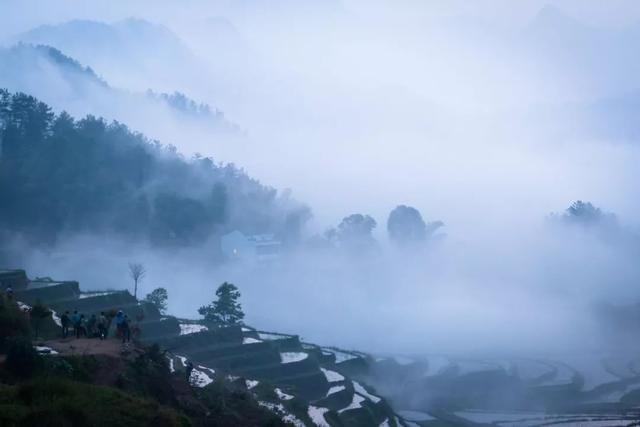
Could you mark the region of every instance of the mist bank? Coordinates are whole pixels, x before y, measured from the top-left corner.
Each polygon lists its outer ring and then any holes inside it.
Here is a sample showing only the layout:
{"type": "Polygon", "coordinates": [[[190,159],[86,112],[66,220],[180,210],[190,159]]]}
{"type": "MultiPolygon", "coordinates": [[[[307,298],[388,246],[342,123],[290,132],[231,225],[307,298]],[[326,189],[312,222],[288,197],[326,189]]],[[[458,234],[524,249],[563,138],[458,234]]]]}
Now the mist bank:
{"type": "MultiPolygon", "coordinates": [[[[597,306],[638,300],[633,284],[640,279],[638,234],[624,220],[587,202],[577,202],[558,214],[536,216],[533,209],[514,216],[513,206],[498,214],[466,210],[465,226],[403,204],[384,216],[362,210],[347,214],[333,228],[326,223],[322,234],[305,227],[311,211],[304,205],[250,178],[241,170],[199,156],[187,161],[176,150],[150,141],[120,124],[89,116],[79,121],[64,113],[55,116],[47,105],[25,94],[4,93],[1,98],[2,147],[0,188],[4,203],[1,212],[3,266],[24,268],[36,275],[79,280],[86,289],[129,289],[127,266],[131,262],[143,262],[148,272],[140,294],[161,286],[169,290],[169,310],[184,317],[196,317],[197,308],[210,298],[218,283],[231,280],[241,289],[249,323],[264,329],[298,333],[313,341],[376,352],[420,353],[431,352],[535,354],[574,351],[613,351],[620,340],[602,333],[604,325],[597,306]],[[221,235],[237,230],[247,234],[272,233],[283,243],[277,256],[265,262],[242,258],[229,259],[221,247],[221,235]]],[[[627,325],[618,334],[629,333],[627,325]]]]}
{"type": "MultiPolygon", "coordinates": [[[[32,194],[29,185],[5,188],[20,203],[36,203],[27,211],[55,229],[55,242],[40,248],[24,237],[35,230],[17,211],[6,228],[12,236],[21,227],[25,234],[10,240],[16,263],[40,274],[80,279],[87,288],[127,288],[126,265],[133,260],[146,263],[150,276],[144,286],[169,288],[171,310],[190,317],[221,281],[234,281],[242,292],[248,321],[266,329],[303,333],[315,341],[375,351],[419,352],[430,351],[538,353],[613,347],[600,333],[596,304],[636,302],[638,202],[637,90],[640,85],[637,56],[629,54],[640,34],[632,23],[603,28],[594,4],[567,2],[545,9],[539,1],[507,7],[415,2],[278,2],[278,7],[259,2],[218,2],[209,6],[197,1],[180,8],[168,1],[92,8],[58,7],[48,18],[30,14],[5,37],[10,44],[22,40],[51,45],[88,66],[112,85],[134,93],[183,91],[188,97],[219,108],[248,131],[243,143],[229,144],[187,132],[181,119],[169,121],[166,141],[186,153],[204,153],[186,162],[170,149],[125,143],[140,155],[117,158],[134,166],[101,168],[98,154],[89,165],[103,177],[115,170],[132,176],[113,185],[133,189],[113,207],[106,198],[95,204],[93,186],[80,193],[96,205],[83,222],[106,224],[99,233],[77,220],[87,204],[70,197],[50,197],[45,185],[72,182],[40,167],[37,154],[29,157],[18,176],[27,182],[35,164],[40,191],[32,194]],[[276,265],[220,264],[218,236],[233,230],[294,236],[276,265]],[[396,205],[414,206],[428,223],[444,221],[446,237],[401,249],[387,239],[386,217],[396,205]],[[615,226],[607,220],[596,226],[547,218],[580,198],[619,215],[615,226]],[[275,188],[290,188],[314,209],[313,219],[284,193],[260,186],[235,167],[217,165],[219,159],[232,160],[275,188]],[[220,192],[212,194],[216,182],[230,179],[228,190],[242,199],[218,221],[220,192]],[[158,175],[140,177],[136,158],[156,164],[158,175]],[[589,10],[595,24],[582,22],[572,12],[589,10]],[[130,225],[144,236],[139,239],[121,231],[130,225]],[[356,228],[340,227],[342,217],[356,228]],[[142,196],[141,208],[131,201],[142,196]]],[[[109,112],[116,118],[135,115],[136,129],[162,132],[166,115],[150,114],[146,106],[138,116],[122,103],[109,112]]],[[[98,135],[131,138],[130,132],[95,118],[69,122],[73,135],[99,127],[98,135]]],[[[40,75],[55,83],[60,74],[46,66],[40,75]]],[[[89,92],[75,105],[82,117],[89,92]]],[[[19,90],[39,87],[27,79],[19,90]]]]}
{"type": "Polygon", "coordinates": [[[78,279],[86,289],[133,289],[127,266],[132,261],[144,263],[148,274],[138,290],[142,296],[160,285],[169,291],[169,310],[180,317],[197,318],[197,308],[211,299],[217,286],[226,280],[239,286],[247,324],[266,330],[300,334],[302,339],[380,354],[417,354],[434,353],[502,357],[561,357],[579,354],[612,354],[633,349],[634,324],[617,322],[616,307],[631,306],[638,296],[631,284],[640,280],[640,270],[636,262],[640,247],[638,235],[592,205],[576,204],[569,211],[542,219],[518,234],[502,234],[481,242],[459,236],[447,226],[448,235],[401,245],[393,239],[363,240],[359,246],[318,236],[282,253],[276,262],[258,263],[242,260],[217,265],[212,261],[217,242],[182,248],[160,248],[115,238],[71,235],[49,250],[14,247],[22,256],[20,264],[36,275],[78,279]]]}

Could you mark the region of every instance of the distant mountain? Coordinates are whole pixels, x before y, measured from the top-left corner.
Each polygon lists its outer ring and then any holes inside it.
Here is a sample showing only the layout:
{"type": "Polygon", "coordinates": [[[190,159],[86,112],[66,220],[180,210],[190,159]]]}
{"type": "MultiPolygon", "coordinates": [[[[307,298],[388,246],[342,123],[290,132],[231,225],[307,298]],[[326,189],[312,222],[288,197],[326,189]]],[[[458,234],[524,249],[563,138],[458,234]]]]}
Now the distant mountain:
{"type": "MultiPolygon", "coordinates": [[[[238,133],[238,127],[226,119],[223,112],[204,103],[199,103],[178,92],[166,93],[157,93],[150,90],[137,93],[123,90],[112,87],[89,67],[85,67],[76,60],[49,46],[21,44],[5,49],[0,48],[0,87],[31,94],[45,101],[58,111],[66,110],[73,115],[91,114],[129,123],[133,127],[155,138],[180,143],[184,140],[215,136],[233,135],[238,133]]],[[[183,149],[188,150],[190,148],[181,144],[183,149]]]]}
{"type": "Polygon", "coordinates": [[[637,47],[640,42],[640,26],[633,26],[621,29],[595,28],[580,22],[555,6],[544,6],[516,41],[516,49],[526,51],[543,66],[548,67],[543,71],[552,76],[564,78],[568,87],[581,91],[592,99],[627,92],[640,87],[640,58],[637,54],[637,47]]]}
{"type": "Polygon", "coordinates": [[[531,33],[537,33],[539,37],[544,35],[552,37],[561,33],[566,35],[571,34],[577,39],[589,36],[592,31],[589,27],[572,17],[564,13],[560,8],[549,4],[540,9],[528,27],[527,31],[531,33]]]}
{"type": "Polygon", "coordinates": [[[62,51],[83,63],[91,65],[112,84],[118,87],[141,91],[153,87],[166,91],[176,90],[183,91],[189,88],[187,84],[183,87],[176,85],[188,81],[197,74],[200,63],[184,43],[166,27],[143,20],[132,18],[110,24],[101,22],[84,20],[75,20],[55,25],[43,25],[14,37],[14,42],[49,45],[62,51]]]}
{"type": "Polygon", "coordinates": [[[640,25],[623,28],[597,28],[579,21],[557,7],[548,5],[541,9],[521,34],[511,42],[513,51],[531,59],[529,69],[540,81],[549,83],[550,90],[558,93],[547,105],[527,106],[530,115],[528,119],[533,126],[542,124],[552,127],[551,133],[569,138],[631,142],[636,142],[640,137],[640,58],[636,51],[640,41],[640,25]]]}
{"type": "Polygon", "coordinates": [[[188,30],[188,45],[195,50],[198,55],[206,61],[210,69],[216,76],[226,81],[238,80],[238,73],[246,74],[254,68],[251,64],[256,62],[255,53],[251,49],[248,42],[232,22],[223,17],[215,16],[203,20],[188,30]]]}
{"type": "Polygon", "coordinates": [[[204,20],[203,30],[206,30],[206,35],[208,38],[207,43],[212,45],[215,48],[232,47],[239,51],[247,48],[247,42],[244,37],[232,23],[227,18],[217,16],[215,17],[211,17],[204,20]]]}

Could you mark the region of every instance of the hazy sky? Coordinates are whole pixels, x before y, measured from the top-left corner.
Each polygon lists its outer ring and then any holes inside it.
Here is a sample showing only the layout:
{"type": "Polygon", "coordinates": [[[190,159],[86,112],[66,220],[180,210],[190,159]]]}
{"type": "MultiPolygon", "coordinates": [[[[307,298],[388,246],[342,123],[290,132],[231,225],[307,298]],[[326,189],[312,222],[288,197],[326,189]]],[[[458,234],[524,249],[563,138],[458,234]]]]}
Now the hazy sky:
{"type": "MultiPolygon", "coordinates": [[[[328,0],[323,3],[342,6],[345,10],[364,15],[378,15],[382,13],[389,17],[409,18],[438,17],[449,15],[470,15],[507,25],[523,25],[543,7],[548,4],[557,6],[579,19],[590,24],[602,26],[622,26],[635,24],[640,21],[640,5],[635,0],[611,0],[606,2],[578,0],[521,0],[516,2],[508,0],[477,0],[472,2],[463,0],[398,0],[394,1],[376,0],[328,0]]],[[[196,8],[221,8],[232,3],[227,0],[204,1],[200,0],[185,0],[176,8],[174,2],[146,0],[134,0],[120,3],[107,0],[97,0],[89,3],[81,0],[1,0],[0,5],[8,13],[3,20],[2,31],[7,33],[25,30],[32,26],[44,23],[53,23],[73,18],[87,18],[113,20],[134,14],[144,14],[152,18],[161,18],[170,20],[167,11],[171,11],[174,17],[196,8]]],[[[252,1],[240,0],[235,2],[250,9],[253,4],[262,4],[264,8],[275,3],[267,0],[252,1]]]]}
{"type": "Polygon", "coordinates": [[[373,14],[382,13],[406,19],[437,18],[448,15],[468,15],[506,26],[524,26],[542,8],[546,5],[553,5],[558,7],[580,20],[591,25],[610,27],[616,27],[637,24],[640,20],[640,4],[632,0],[615,0],[606,2],[583,0],[521,0],[517,1],[503,0],[479,0],[475,1],[455,0],[401,0],[392,2],[377,0],[344,0],[345,7],[354,9],[363,14],[369,13],[373,14]]]}

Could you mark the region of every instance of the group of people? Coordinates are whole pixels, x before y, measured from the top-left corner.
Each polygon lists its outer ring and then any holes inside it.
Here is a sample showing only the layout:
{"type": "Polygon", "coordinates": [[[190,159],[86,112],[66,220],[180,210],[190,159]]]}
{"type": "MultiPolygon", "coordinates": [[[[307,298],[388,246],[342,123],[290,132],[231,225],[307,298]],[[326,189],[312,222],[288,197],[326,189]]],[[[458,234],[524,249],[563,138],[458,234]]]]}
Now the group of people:
{"type": "Polygon", "coordinates": [[[83,314],[78,313],[75,309],[72,315],[67,311],[60,316],[60,320],[62,329],[62,334],[63,338],[67,338],[69,335],[72,328],[73,332],[77,339],[82,337],[89,338],[98,338],[103,340],[107,337],[109,325],[109,322],[103,311],[98,317],[94,313],[88,318],[83,314]]]}
{"type": "MultiPolygon", "coordinates": [[[[84,314],[80,314],[75,309],[72,315],[67,311],[60,317],[63,338],[67,338],[71,331],[78,339],[82,337],[89,338],[98,338],[102,340],[106,339],[111,322],[102,311],[98,317],[94,314],[87,318],[84,314]]],[[[128,315],[124,314],[120,309],[115,316],[116,330],[116,336],[122,339],[122,343],[130,342],[132,333],[131,323],[128,315]]]]}

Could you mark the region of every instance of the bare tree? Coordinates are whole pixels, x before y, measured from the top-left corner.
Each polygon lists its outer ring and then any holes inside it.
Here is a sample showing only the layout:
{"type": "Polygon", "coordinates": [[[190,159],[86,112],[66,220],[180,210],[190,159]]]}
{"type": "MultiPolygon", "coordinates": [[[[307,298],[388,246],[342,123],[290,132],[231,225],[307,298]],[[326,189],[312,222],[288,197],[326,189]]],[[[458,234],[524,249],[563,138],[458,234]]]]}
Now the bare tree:
{"type": "Polygon", "coordinates": [[[138,298],[137,297],[137,293],[138,283],[142,281],[146,274],[146,270],[143,264],[139,263],[130,263],[129,266],[130,277],[134,280],[134,297],[138,298]]]}

